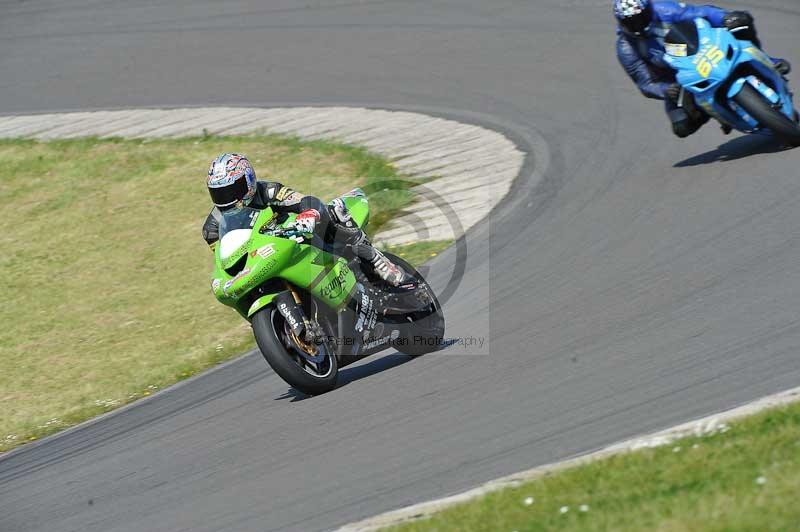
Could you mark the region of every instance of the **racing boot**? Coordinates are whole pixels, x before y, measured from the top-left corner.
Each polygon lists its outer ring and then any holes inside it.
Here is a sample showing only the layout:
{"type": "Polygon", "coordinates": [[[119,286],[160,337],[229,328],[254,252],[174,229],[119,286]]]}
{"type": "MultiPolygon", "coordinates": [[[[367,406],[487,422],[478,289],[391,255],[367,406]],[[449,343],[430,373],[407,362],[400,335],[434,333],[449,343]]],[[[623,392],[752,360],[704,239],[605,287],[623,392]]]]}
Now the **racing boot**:
{"type": "Polygon", "coordinates": [[[391,285],[396,287],[402,284],[405,280],[406,276],[402,269],[393,263],[382,253],[371,244],[363,231],[359,229],[355,240],[352,245],[355,253],[360,259],[371,264],[376,274],[382,279],[391,285]]]}

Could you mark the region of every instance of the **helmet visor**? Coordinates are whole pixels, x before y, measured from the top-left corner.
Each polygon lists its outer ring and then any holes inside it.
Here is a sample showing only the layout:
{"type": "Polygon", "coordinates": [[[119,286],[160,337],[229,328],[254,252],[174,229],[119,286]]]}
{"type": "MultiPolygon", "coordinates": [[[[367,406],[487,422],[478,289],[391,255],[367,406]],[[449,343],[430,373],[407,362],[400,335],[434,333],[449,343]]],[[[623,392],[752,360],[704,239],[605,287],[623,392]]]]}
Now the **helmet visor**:
{"type": "Polygon", "coordinates": [[[209,187],[209,191],[213,204],[222,210],[224,210],[233,206],[239,201],[244,199],[248,192],[248,186],[246,178],[242,176],[231,184],[220,187],[209,187]]]}
{"type": "Polygon", "coordinates": [[[652,20],[652,7],[649,5],[644,8],[642,12],[637,14],[625,17],[620,20],[620,24],[625,31],[634,35],[640,35],[646,31],[650,25],[652,20]]]}

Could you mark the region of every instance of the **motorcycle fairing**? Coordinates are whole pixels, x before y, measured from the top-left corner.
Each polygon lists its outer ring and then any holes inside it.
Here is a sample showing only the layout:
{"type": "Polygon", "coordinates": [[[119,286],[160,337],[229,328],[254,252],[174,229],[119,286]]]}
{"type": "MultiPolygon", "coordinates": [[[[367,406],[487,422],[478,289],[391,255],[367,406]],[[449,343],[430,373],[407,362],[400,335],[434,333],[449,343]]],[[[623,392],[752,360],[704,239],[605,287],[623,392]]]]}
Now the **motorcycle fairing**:
{"type": "Polygon", "coordinates": [[[732,100],[747,82],[781,110],[784,115],[793,120],[794,112],[791,93],[786,82],[775,68],[771,60],[765,53],[748,41],[740,41],[724,28],[713,28],[706,20],[697,18],[694,22],[698,36],[698,49],[696,54],[676,55],[665,55],[665,61],[677,71],[676,79],[685,89],[693,94],[698,105],[708,114],[722,123],[749,133],[771,133],[760,128],[759,124],[732,100]],[[725,101],[720,104],[720,89],[728,85],[724,93],[725,101]]]}

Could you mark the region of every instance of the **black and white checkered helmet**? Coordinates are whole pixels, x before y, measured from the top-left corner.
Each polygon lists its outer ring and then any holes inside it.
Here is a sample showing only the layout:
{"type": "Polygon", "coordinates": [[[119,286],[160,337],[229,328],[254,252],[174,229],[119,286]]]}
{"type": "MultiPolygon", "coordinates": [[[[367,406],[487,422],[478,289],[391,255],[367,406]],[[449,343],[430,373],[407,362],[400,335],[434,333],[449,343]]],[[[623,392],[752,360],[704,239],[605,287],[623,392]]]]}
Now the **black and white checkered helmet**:
{"type": "Polygon", "coordinates": [[[653,12],[652,4],[650,0],[614,0],[614,14],[624,32],[636,35],[640,35],[645,32],[652,22],[653,12]]]}

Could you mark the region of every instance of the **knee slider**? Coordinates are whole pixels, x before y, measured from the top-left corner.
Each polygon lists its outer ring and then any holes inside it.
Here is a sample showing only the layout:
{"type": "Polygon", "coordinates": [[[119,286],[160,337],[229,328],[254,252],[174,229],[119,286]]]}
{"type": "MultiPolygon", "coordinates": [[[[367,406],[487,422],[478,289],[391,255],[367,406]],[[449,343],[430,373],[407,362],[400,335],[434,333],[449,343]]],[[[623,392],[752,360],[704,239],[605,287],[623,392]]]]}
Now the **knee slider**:
{"type": "Polygon", "coordinates": [[[688,120],[684,120],[686,121],[674,122],[672,124],[672,128],[675,135],[680,138],[685,138],[691,135],[697,129],[692,127],[688,120]]]}

